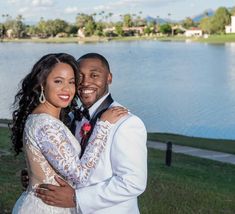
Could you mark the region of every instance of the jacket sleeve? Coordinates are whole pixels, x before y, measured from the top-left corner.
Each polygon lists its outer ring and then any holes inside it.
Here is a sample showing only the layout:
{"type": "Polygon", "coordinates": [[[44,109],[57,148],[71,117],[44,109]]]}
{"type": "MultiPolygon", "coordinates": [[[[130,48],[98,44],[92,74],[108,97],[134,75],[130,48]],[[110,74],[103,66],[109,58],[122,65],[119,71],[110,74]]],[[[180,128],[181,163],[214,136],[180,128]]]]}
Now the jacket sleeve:
{"type": "Polygon", "coordinates": [[[79,208],[86,213],[92,213],[98,210],[110,207],[136,197],[142,193],[146,189],[147,175],[147,153],[146,140],[147,136],[145,126],[139,118],[135,116],[131,116],[118,127],[113,137],[111,152],[111,157],[113,176],[109,180],[89,186],[84,187],[76,190],[77,206],[79,208]]]}

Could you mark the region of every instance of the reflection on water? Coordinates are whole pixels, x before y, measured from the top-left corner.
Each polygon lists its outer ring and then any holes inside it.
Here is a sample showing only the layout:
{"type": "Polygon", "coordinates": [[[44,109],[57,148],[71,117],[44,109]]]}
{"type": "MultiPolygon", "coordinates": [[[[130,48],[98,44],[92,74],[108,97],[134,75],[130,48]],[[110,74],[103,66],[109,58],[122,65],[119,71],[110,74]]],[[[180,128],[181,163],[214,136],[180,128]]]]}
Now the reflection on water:
{"type": "Polygon", "coordinates": [[[126,106],[132,111],[141,117],[147,126],[148,131],[170,132],[194,136],[235,139],[235,44],[231,43],[223,45],[215,45],[177,42],[140,41],[142,42],[113,42],[93,44],[40,44],[26,43],[22,44],[10,43],[0,43],[0,50],[1,55],[0,62],[0,91],[1,95],[0,118],[9,118],[10,114],[9,107],[12,102],[19,82],[31,68],[32,65],[43,55],[50,52],[66,52],[78,57],[87,52],[98,52],[105,55],[110,63],[113,74],[113,82],[111,89],[114,98],[126,106]]]}

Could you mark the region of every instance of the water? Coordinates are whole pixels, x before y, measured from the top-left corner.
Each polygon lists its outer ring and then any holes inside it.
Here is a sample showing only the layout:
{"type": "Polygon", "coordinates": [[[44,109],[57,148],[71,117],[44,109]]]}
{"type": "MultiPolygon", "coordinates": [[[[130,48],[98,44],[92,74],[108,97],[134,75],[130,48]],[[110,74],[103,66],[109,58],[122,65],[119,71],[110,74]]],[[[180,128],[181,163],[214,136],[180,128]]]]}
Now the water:
{"type": "Polygon", "coordinates": [[[113,76],[113,82],[111,87],[111,91],[114,98],[140,117],[146,125],[148,131],[167,132],[195,136],[216,138],[235,139],[235,44],[212,45],[196,43],[172,42],[142,41],[134,42],[114,42],[91,44],[46,44],[24,43],[0,43],[0,93],[1,97],[0,114],[0,118],[10,118],[11,111],[10,107],[17,89],[19,81],[29,72],[32,66],[41,56],[50,52],[66,52],[78,57],[88,52],[98,52],[106,56],[110,63],[113,76]]]}

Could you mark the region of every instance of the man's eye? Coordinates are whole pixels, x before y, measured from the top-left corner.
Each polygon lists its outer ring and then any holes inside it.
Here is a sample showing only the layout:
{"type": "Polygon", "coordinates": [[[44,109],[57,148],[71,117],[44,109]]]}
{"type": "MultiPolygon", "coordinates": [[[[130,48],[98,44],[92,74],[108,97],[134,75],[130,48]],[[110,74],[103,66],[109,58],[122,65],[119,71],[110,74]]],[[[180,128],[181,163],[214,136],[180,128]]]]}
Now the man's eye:
{"type": "Polygon", "coordinates": [[[75,84],[75,81],[74,80],[72,81],[68,82],[71,84],[75,84]]]}
{"type": "Polygon", "coordinates": [[[93,74],[92,76],[93,78],[97,78],[99,76],[97,74],[93,74]]]}

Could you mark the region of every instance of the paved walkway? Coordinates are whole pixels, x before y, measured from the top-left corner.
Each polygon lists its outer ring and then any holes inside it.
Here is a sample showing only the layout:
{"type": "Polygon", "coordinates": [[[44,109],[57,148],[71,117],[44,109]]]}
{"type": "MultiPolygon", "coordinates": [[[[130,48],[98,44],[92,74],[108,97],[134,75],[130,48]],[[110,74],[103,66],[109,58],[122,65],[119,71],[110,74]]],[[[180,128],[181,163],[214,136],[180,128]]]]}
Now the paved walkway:
{"type": "MultiPolygon", "coordinates": [[[[172,146],[172,151],[175,153],[180,153],[184,154],[198,157],[205,158],[222,162],[227,163],[234,164],[235,166],[235,155],[226,153],[213,151],[202,149],[192,147],[176,145],[174,143],[172,146]]],[[[166,144],[164,143],[149,141],[147,143],[148,147],[156,149],[165,151],[166,149],[166,144]]],[[[9,127],[7,126],[9,125],[0,123],[0,127],[9,127]]]]}
{"type": "MultiPolygon", "coordinates": [[[[174,145],[173,143],[172,147],[172,151],[175,153],[180,153],[193,156],[209,159],[218,161],[226,163],[234,164],[235,166],[235,155],[226,153],[213,151],[202,149],[185,146],[174,145]]],[[[156,149],[165,151],[166,149],[166,144],[157,142],[148,141],[147,143],[148,147],[156,149]]]]}
{"type": "Polygon", "coordinates": [[[3,128],[7,127],[6,128],[9,126],[7,125],[9,124],[6,124],[0,123],[0,127],[3,128]]]}

